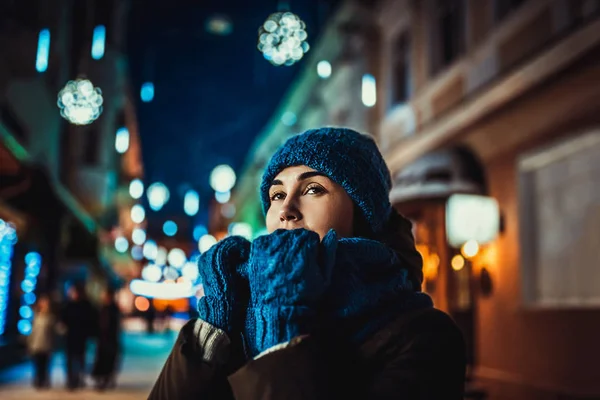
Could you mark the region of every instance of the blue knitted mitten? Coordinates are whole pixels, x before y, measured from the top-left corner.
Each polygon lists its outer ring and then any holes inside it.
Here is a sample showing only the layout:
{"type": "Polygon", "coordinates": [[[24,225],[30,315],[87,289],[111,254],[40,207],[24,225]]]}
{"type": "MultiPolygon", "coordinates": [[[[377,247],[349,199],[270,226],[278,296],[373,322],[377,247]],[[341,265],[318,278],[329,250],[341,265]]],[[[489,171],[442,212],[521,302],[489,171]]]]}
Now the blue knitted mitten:
{"type": "Polygon", "coordinates": [[[329,284],[334,262],[337,237],[332,229],[321,242],[317,233],[303,229],[287,230],[280,229],[268,235],[258,237],[252,244],[245,274],[248,278],[250,289],[250,302],[247,312],[245,328],[245,337],[247,344],[247,351],[253,357],[275,345],[286,342],[300,335],[310,333],[317,310],[317,304],[323,295],[329,284]]]}
{"type": "Polygon", "coordinates": [[[250,248],[250,242],[241,236],[234,236],[223,239],[206,252],[201,255],[198,262],[199,274],[203,284],[205,294],[198,302],[199,318],[222,330],[231,335],[235,327],[235,321],[243,320],[243,314],[245,310],[244,302],[248,300],[240,298],[243,291],[242,283],[236,273],[236,269],[248,259],[250,248]]]}

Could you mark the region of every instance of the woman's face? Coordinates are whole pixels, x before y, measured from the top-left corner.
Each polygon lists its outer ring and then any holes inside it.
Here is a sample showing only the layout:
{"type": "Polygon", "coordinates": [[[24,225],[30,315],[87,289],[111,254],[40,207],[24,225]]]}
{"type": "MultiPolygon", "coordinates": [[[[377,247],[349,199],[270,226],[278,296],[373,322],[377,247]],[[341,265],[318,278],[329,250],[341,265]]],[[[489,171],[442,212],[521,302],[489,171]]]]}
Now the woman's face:
{"type": "Polygon", "coordinates": [[[292,229],[303,228],[316,232],[322,239],[330,229],[334,229],[340,237],[348,237],[353,235],[353,202],[343,188],[324,175],[306,166],[293,166],[282,170],[274,179],[269,190],[270,206],[266,216],[266,226],[269,233],[279,229],[292,229]]]}

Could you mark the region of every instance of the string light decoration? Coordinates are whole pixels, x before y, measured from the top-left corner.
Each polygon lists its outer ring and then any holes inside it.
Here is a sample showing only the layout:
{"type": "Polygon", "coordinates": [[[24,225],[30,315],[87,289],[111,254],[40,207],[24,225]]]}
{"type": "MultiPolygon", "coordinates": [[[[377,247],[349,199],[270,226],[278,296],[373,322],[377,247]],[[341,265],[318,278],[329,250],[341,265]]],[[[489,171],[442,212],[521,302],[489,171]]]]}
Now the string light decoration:
{"type": "Polygon", "coordinates": [[[6,222],[0,218],[0,336],[4,335],[7,318],[8,303],[10,299],[10,278],[12,267],[12,263],[13,247],[18,241],[16,228],[11,222],[6,222]]]}
{"type": "Polygon", "coordinates": [[[102,112],[103,97],[100,88],[93,86],[92,82],[87,79],[81,78],[69,81],[62,90],[58,93],[58,100],[57,104],[60,109],[61,116],[73,124],[78,125],[88,125],[97,119],[102,112]]]}
{"type": "Polygon", "coordinates": [[[290,66],[301,59],[310,47],[306,41],[307,37],[306,26],[304,22],[297,16],[290,12],[277,12],[270,15],[265,22],[259,29],[259,35],[258,48],[263,54],[264,58],[271,62],[274,66],[290,66]]]}

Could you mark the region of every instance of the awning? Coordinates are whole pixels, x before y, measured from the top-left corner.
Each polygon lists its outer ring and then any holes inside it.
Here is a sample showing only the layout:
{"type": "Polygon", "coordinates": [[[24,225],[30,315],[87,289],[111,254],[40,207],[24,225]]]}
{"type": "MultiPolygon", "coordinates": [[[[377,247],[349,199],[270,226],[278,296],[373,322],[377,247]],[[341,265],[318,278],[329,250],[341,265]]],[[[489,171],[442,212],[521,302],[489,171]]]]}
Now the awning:
{"type": "Polygon", "coordinates": [[[415,200],[421,200],[444,199],[455,193],[474,194],[487,194],[487,189],[483,167],[477,158],[470,150],[463,147],[455,147],[447,149],[441,149],[427,154],[406,167],[393,177],[393,186],[390,196],[391,203],[395,205],[415,200]]]}

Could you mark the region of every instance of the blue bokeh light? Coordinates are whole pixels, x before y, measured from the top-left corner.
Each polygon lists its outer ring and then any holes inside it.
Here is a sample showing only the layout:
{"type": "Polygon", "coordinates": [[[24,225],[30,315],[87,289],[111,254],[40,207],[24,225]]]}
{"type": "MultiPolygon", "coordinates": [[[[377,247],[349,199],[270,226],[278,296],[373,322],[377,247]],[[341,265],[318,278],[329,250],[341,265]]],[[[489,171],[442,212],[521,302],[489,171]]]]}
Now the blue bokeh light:
{"type": "Polygon", "coordinates": [[[126,127],[122,127],[117,130],[115,138],[115,149],[118,153],[122,154],[126,152],[129,148],[130,140],[130,135],[128,130],[126,127]]]}
{"type": "Polygon", "coordinates": [[[50,31],[47,29],[43,29],[39,32],[38,39],[38,45],[36,59],[36,70],[41,73],[46,71],[48,67],[49,58],[50,40],[50,31]]]}
{"type": "Polygon", "coordinates": [[[35,303],[36,301],[36,296],[35,294],[30,292],[31,293],[25,293],[23,296],[23,303],[27,305],[31,305],[35,303]]]}
{"type": "Polygon", "coordinates": [[[115,241],[114,245],[116,250],[121,253],[125,253],[128,249],[129,247],[129,243],[127,239],[121,236],[115,239],[115,241]]]}
{"type": "Polygon", "coordinates": [[[93,35],[92,44],[91,55],[94,60],[100,60],[104,56],[105,48],[106,29],[104,25],[99,25],[94,28],[93,35]]]}
{"type": "Polygon", "coordinates": [[[208,233],[208,232],[207,228],[203,225],[198,225],[194,228],[193,233],[193,237],[196,242],[199,241],[202,236],[208,233]]]}
{"type": "Polygon", "coordinates": [[[28,265],[35,264],[39,264],[41,261],[41,256],[39,253],[35,252],[30,252],[25,255],[25,263],[28,265]]]}
{"type": "Polygon", "coordinates": [[[36,282],[34,279],[26,278],[28,279],[24,279],[21,284],[21,288],[24,293],[29,293],[33,291],[35,287],[36,282]]]}
{"type": "Polygon", "coordinates": [[[20,320],[17,325],[18,329],[19,332],[24,335],[28,335],[31,333],[32,325],[30,321],[28,320],[20,320]]]}
{"type": "Polygon", "coordinates": [[[154,84],[151,82],[145,82],[141,87],[140,95],[143,102],[149,102],[153,100],[154,96],[154,84]]]}
{"type": "Polygon", "coordinates": [[[31,319],[33,316],[33,311],[31,307],[29,306],[21,306],[19,309],[19,313],[22,318],[27,319],[31,319]]]}
{"type": "Polygon", "coordinates": [[[178,228],[177,224],[173,221],[169,220],[163,224],[163,231],[165,235],[169,236],[173,236],[177,233],[178,229],[178,228]]]}

